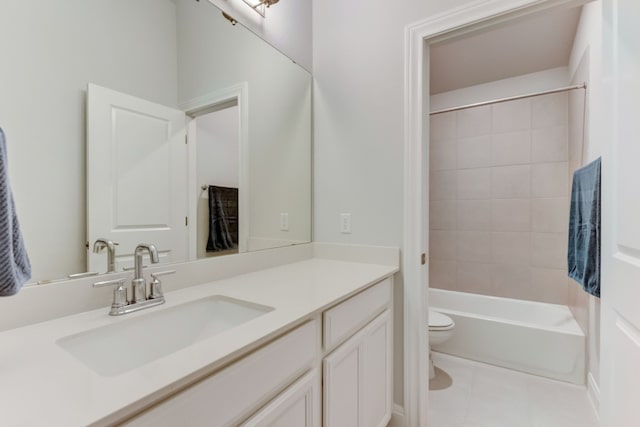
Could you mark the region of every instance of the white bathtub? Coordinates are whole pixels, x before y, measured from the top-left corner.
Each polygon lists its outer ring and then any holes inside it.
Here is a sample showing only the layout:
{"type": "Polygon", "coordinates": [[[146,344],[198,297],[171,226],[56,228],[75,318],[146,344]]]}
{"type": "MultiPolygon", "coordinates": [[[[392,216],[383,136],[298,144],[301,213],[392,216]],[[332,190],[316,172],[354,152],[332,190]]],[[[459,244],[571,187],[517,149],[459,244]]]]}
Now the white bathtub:
{"type": "Polygon", "coordinates": [[[429,289],[429,302],[430,308],[446,314],[454,320],[456,325],[451,339],[441,345],[434,347],[433,350],[465,358],[577,384],[585,384],[585,354],[586,342],[584,334],[566,306],[495,297],[435,289],[429,289]]]}

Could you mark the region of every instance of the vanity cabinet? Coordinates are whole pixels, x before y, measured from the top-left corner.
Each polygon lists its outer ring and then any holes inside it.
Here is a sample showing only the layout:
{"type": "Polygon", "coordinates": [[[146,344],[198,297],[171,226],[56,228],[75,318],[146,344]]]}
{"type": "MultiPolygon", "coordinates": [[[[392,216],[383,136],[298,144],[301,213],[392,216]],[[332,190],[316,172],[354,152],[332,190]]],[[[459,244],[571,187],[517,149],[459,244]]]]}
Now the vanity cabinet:
{"type": "MultiPolygon", "coordinates": [[[[221,370],[161,402],[121,425],[127,426],[170,427],[183,425],[215,427],[236,426],[293,382],[314,366],[319,349],[319,342],[317,322],[312,320],[221,370]]],[[[285,397],[285,402],[275,406],[271,411],[275,417],[297,417],[301,409],[306,411],[308,406],[300,406],[300,395],[286,392],[277,398],[285,397]],[[289,414],[288,408],[294,412],[289,414]]],[[[317,395],[303,387],[305,394],[303,403],[317,395]]],[[[270,414],[264,414],[268,420],[270,414]]]]}
{"type": "Polygon", "coordinates": [[[321,427],[385,427],[390,420],[392,404],[393,337],[392,328],[392,279],[388,278],[320,313],[315,313],[308,321],[189,387],[173,395],[122,424],[126,426],[172,427],[182,425],[216,427],[240,426],[245,427],[321,427]]]}
{"type": "MultiPolygon", "coordinates": [[[[325,347],[330,348],[337,344],[335,332],[351,330],[364,322],[366,325],[345,341],[323,359],[323,418],[325,427],[385,427],[390,420],[392,407],[392,359],[393,343],[391,305],[391,281],[388,279],[334,308],[324,313],[324,329],[325,347]]],[[[339,333],[344,338],[349,333],[339,333]]]]}

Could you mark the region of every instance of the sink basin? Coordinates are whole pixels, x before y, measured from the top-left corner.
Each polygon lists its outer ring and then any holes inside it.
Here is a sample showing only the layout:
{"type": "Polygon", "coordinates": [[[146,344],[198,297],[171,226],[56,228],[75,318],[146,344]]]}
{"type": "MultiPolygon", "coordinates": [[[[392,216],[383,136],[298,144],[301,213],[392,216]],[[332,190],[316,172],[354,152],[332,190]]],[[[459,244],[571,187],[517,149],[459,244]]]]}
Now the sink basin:
{"type": "Polygon", "coordinates": [[[113,324],[59,339],[56,343],[91,369],[102,376],[114,376],[118,375],[175,352],[197,342],[244,323],[273,310],[273,308],[218,295],[124,320],[113,324]]]}

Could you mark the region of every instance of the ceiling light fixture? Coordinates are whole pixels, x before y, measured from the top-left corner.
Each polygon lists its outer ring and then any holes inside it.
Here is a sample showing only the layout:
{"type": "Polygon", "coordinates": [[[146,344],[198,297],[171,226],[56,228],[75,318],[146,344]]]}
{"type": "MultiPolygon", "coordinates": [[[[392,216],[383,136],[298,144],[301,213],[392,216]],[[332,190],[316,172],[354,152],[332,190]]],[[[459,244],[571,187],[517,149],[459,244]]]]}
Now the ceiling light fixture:
{"type": "Polygon", "coordinates": [[[224,12],[222,12],[223,17],[226,19],[234,26],[237,24],[237,20],[230,15],[224,12]]]}
{"type": "Polygon", "coordinates": [[[242,0],[260,15],[265,18],[266,13],[266,9],[275,4],[279,2],[279,0],[242,0]]]}

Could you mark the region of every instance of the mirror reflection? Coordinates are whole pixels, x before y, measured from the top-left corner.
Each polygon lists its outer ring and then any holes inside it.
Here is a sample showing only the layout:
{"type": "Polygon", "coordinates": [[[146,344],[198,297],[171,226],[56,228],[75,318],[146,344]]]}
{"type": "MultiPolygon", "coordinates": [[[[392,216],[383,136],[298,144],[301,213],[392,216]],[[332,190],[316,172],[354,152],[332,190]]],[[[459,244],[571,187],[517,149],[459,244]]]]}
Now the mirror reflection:
{"type": "Polygon", "coordinates": [[[0,3],[0,41],[5,65],[0,83],[0,124],[7,136],[10,177],[22,230],[33,268],[32,283],[49,281],[80,273],[100,273],[132,267],[134,248],[142,242],[156,245],[161,262],[170,263],[307,242],[311,240],[311,105],[311,75],[241,25],[232,26],[213,4],[192,0],[67,0],[60,2],[7,0],[0,3]]]}

